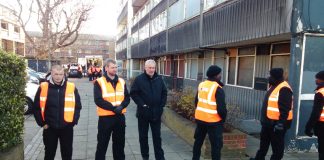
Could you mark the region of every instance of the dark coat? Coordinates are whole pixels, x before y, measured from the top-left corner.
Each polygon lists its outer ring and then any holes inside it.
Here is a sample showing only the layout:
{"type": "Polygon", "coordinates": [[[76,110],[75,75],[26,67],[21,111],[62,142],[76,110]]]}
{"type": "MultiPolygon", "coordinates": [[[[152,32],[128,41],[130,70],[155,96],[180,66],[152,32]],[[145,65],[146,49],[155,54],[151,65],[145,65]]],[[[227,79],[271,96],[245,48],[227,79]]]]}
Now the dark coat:
{"type": "Polygon", "coordinates": [[[293,94],[291,90],[289,88],[285,87],[282,88],[279,92],[279,96],[278,100],[280,116],[279,115],[279,120],[272,120],[267,117],[267,110],[268,100],[271,93],[282,81],[280,81],[270,87],[270,88],[267,92],[264,99],[262,108],[261,113],[261,124],[269,127],[273,127],[275,125],[279,123],[283,124],[283,125],[285,129],[289,129],[291,125],[291,120],[287,120],[288,115],[290,110],[291,110],[293,94]]]}
{"type": "Polygon", "coordinates": [[[53,128],[59,129],[68,126],[72,126],[78,123],[78,122],[80,115],[80,111],[82,107],[79,93],[78,92],[77,88],[76,87],[74,92],[75,96],[75,109],[73,123],[65,122],[64,117],[64,103],[66,87],[67,80],[65,79],[62,83],[62,85],[57,85],[52,82],[52,80],[48,80],[49,85],[47,98],[45,111],[44,116],[45,114],[45,120],[44,122],[41,115],[40,102],[40,96],[41,88],[39,87],[35,97],[33,110],[35,119],[38,125],[42,127],[46,124],[53,128]]]}
{"type": "MultiPolygon", "coordinates": [[[[115,111],[113,110],[117,107],[115,107],[109,102],[103,99],[102,94],[101,88],[98,82],[96,81],[95,80],[94,87],[94,101],[97,106],[103,109],[111,111],[115,111]]],[[[130,102],[130,97],[125,83],[124,88],[124,99],[122,103],[121,102],[121,106],[123,106],[123,108],[126,108],[130,102]]],[[[107,82],[111,83],[115,89],[118,81],[118,77],[117,74],[113,80],[108,77],[107,74],[104,74],[105,79],[106,77],[107,82]]]]}
{"type": "Polygon", "coordinates": [[[161,76],[156,73],[154,75],[151,79],[146,73],[142,73],[142,74],[136,77],[132,85],[130,92],[130,94],[132,98],[137,105],[137,111],[136,116],[139,117],[154,120],[160,119],[163,112],[163,107],[165,106],[167,99],[167,89],[161,76]],[[144,105],[146,105],[149,107],[144,107],[144,105]]]}
{"type": "MultiPolygon", "coordinates": [[[[324,122],[320,122],[319,119],[323,109],[324,103],[323,95],[320,93],[316,93],[314,97],[314,100],[312,112],[310,117],[306,125],[306,130],[312,131],[311,130],[313,129],[316,136],[320,135],[318,133],[319,130],[323,130],[324,128],[324,122]]],[[[320,83],[316,89],[317,90],[324,87],[324,83],[321,84],[320,83]]]]}
{"type": "MultiPolygon", "coordinates": [[[[215,95],[216,100],[217,104],[217,112],[222,119],[220,122],[212,123],[205,122],[198,120],[196,120],[197,123],[209,125],[214,125],[223,124],[225,122],[227,114],[226,104],[225,99],[225,93],[223,89],[222,88],[218,88],[215,95]]],[[[219,85],[223,87],[224,86],[223,83],[214,79],[209,78],[208,80],[212,81],[216,81],[219,85]]],[[[195,106],[197,106],[198,100],[198,91],[195,97],[195,106]]]]}

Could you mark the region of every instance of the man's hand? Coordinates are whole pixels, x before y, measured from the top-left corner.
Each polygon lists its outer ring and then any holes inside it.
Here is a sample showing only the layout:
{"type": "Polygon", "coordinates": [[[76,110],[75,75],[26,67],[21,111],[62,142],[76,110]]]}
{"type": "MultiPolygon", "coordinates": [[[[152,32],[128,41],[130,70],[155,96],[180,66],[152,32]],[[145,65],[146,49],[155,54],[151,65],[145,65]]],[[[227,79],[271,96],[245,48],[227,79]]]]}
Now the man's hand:
{"type": "Polygon", "coordinates": [[[114,109],[114,113],[118,114],[122,114],[123,106],[119,106],[114,109]]]}
{"type": "Polygon", "coordinates": [[[274,127],[274,132],[279,131],[283,131],[284,129],[284,127],[282,123],[277,123],[274,127]]]}
{"type": "Polygon", "coordinates": [[[48,129],[49,127],[46,123],[43,127],[44,129],[48,129]]]}

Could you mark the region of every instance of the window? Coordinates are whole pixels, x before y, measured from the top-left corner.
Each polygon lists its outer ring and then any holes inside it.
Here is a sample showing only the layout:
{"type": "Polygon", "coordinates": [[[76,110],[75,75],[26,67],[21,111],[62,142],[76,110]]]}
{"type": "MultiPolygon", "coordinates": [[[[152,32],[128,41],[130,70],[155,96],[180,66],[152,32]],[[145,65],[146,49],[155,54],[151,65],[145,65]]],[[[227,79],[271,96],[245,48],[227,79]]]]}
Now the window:
{"type": "Polygon", "coordinates": [[[272,46],[271,63],[271,68],[283,68],[284,72],[284,79],[287,80],[288,80],[289,69],[290,59],[290,43],[280,43],[278,44],[273,44],[272,46]]]}
{"type": "Polygon", "coordinates": [[[229,49],[229,57],[227,81],[227,84],[229,84],[247,87],[253,87],[254,77],[254,70],[255,54],[256,50],[255,46],[251,47],[248,47],[238,48],[229,49]]]}
{"type": "Polygon", "coordinates": [[[205,80],[207,77],[206,73],[208,69],[212,64],[213,62],[212,63],[213,57],[213,52],[211,51],[209,51],[205,53],[204,56],[204,69],[203,73],[205,80]]]}
{"type": "Polygon", "coordinates": [[[217,50],[215,51],[214,64],[218,66],[224,70],[224,66],[225,62],[224,59],[225,61],[225,50],[217,50]]]}
{"type": "Polygon", "coordinates": [[[204,0],[204,10],[208,10],[210,8],[214,6],[216,6],[226,1],[229,1],[227,0],[204,0]]]}
{"type": "Polygon", "coordinates": [[[187,19],[199,14],[200,10],[200,1],[198,0],[186,0],[185,5],[185,18],[187,19]]]}
{"type": "Polygon", "coordinates": [[[20,31],[20,27],[18,26],[14,26],[14,32],[19,33],[20,31]]]}
{"type": "Polygon", "coordinates": [[[255,47],[247,47],[243,48],[239,48],[238,51],[238,66],[237,81],[237,85],[249,87],[252,87],[253,81],[254,66],[255,54],[255,47]]]}
{"type": "Polygon", "coordinates": [[[198,71],[198,54],[194,53],[189,53],[191,54],[187,54],[186,61],[186,78],[191,79],[197,79],[198,71]]]}
{"type": "Polygon", "coordinates": [[[151,29],[150,32],[151,32],[150,35],[152,36],[166,29],[167,21],[167,12],[165,11],[161,13],[157,16],[151,21],[150,22],[151,29]]]}
{"type": "Polygon", "coordinates": [[[145,24],[141,29],[140,27],[139,34],[139,41],[145,40],[145,39],[149,37],[149,23],[145,24]]]}
{"type": "Polygon", "coordinates": [[[235,77],[236,63],[237,49],[229,49],[229,56],[228,71],[228,76],[227,83],[229,84],[233,84],[234,86],[235,82],[235,77]]]}
{"type": "Polygon", "coordinates": [[[140,70],[140,60],[137,59],[133,59],[133,70],[140,70]]]}
{"type": "Polygon", "coordinates": [[[171,75],[171,56],[163,56],[165,57],[161,57],[160,60],[160,74],[165,75],[171,75]]]}
{"type": "Polygon", "coordinates": [[[174,62],[175,66],[174,71],[175,71],[175,75],[179,78],[183,78],[184,77],[185,65],[184,58],[186,57],[183,55],[178,55],[180,56],[175,56],[174,62]]]}
{"type": "Polygon", "coordinates": [[[172,26],[182,21],[183,19],[184,21],[184,0],[178,0],[178,1],[171,5],[169,9],[168,25],[171,26],[172,26]]]}
{"type": "Polygon", "coordinates": [[[7,30],[8,30],[8,23],[6,22],[1,22],[1,28],[7,30]]]}

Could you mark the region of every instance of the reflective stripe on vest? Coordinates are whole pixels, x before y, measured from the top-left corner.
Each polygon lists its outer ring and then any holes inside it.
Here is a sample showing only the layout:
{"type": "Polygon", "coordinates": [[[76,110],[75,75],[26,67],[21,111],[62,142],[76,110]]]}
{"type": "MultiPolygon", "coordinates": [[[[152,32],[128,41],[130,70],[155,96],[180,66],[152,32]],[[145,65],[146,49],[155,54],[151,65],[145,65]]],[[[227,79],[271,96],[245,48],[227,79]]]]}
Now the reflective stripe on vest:
{"type": "MultiPolygon", "coordinates": [[[[64,103],[64,120],[67,122],[73,122],[74,117],[75,105],[75,93],[74,95],[75,86],[73,83],[69,82],[67,82],[66,87],[64,103]]],[[[48,87],[49,83],[48,82],[44,82],[40,84],[41,89],[40,98],[40,103],[41,113],[43,121],[45,121],[45,115],[44,115],[46,107],[46,103],[48,94],[48,87]]]]}
{"type": "Polygon", "coordinates": [[[217,111],[217,104],[215,96],[218,87],[222,87],[216,82],[210,81],[207,80],[199,84],[198,91],[198,101],[197,106],[195,112],[195,119],[197,119],[205,122],[212,123],[218,122],[222,120],[217,111]]]}
{"type": "MultiPolygon", "coordinates": [[[[324,106],[322,106],[322,111],[320,116],[319,121],[324,122],[324,106]]],[[[322,95],[323,100],[324,98],[324,87],[319,89],[315,92],[317,93],[321,93],[322,95]]]]}
{"type": "MultiPolygon", "coordinates": [[[[116,107],[120,105],[124,99],[124,88],[125,82],[123,79],[119,78],[116,86],[116,90],[115,90],[110,82],[107,82],[106,78],[104,77],[100,77],[102,78],[97,79],[98,83],[101,88],[102,94],[102,98],[106,101],[110,102],[114,107],[116,107]]],[[[102,107],[97,106],[97,112],[98,116],[114,115],[116,114],[112,111],[107,110],[100,108],[102,107]]],[[[126,112],[126,108],[125,107],[122,111],[122,113],[124,113],[126,112]]]]}
{"type": "MultiPolygon", "coordinates": [[[[291,91],[291,88],[289,84],[285,81],[281,83],[280,83],[272,92],[269,97],[268,101],[267,112],[267,117],[272,120],[279,120],[280,114],[279,109],[279,105],[278,103],[280,90],[285,87],[289,88],[291,91]]],[[[293,116],[292,110],[293,108],[293,106],[291,106],[291,110],[290,110],[288,115],[287,120],[292,120],[293,116]]]]}

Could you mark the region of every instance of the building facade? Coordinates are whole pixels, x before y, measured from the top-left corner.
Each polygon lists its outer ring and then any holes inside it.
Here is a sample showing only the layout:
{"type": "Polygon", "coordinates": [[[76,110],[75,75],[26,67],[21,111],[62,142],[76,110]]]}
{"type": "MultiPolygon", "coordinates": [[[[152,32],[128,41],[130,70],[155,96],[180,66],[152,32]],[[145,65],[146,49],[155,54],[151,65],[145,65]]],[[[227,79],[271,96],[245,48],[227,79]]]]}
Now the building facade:
{"type": "MultiPolygon", "coordinates": [[[[81,62],[79,61],[84,61],[85,58],[103,58],[101,59],[111,58],[115,59],[115,40],[112,38],[104,36],[98,35],[82,34],[81,33],[75,43],[70,46],[69,46],[55,50],[53,54],[53,60],[60,61],[61,64],[76,63],[81,62]]],[[[37,57],[37,55],[36,51],[33,47],[31,43],[26,39],[26,58],[31,59],[35,59],[36,57],[39,59],[46,58],[44,57],[37,57]]],[[[37,42],[37,37],[41,37],[42,36],[40,32],[29,32],[29,34],[33,39],[33,40],[37,42]]]]}
{"type": "Polygon", "coordinates": [[[134,0],[124,2],[123,1],[118,21],[126,16],[125,29],[120,31],[116,44],[116,58],[126,63],[125,68],[128,77],[133,77],[143,72],[144,61],[151,58],[156,60],[158,73],[162,75],[169,89],[182,89],[188,86],[196,88],[199,83],[206,78],[206,70],[210,65],[215,64],[223,68],[223,80],[225,84],[226,100],[229,105],[238,105],[245,114],[245,119],[260,119],[262,102],[267,89],[267,80],[269,69],[281,66],[285,71],[284,75],[291,85],[294,92],[294,119],[292,127],[288,132],[286,147],[288,151],[301,151],[310,150],[316,143],[315,138],[309,138],[304,135],[304,128],[310,114],[315,89],[314,74],[324,68],[324,35],[324,22],[319,15],[324,15],[324,1],[318,0],[202,0],[134,0]]]}
{"type": "Polygon", "coordinates": [[[1,4],[0,5],[0,21],[1,25],[0,38],[1,43],[0,44],[2,49],[8,52],[10,52],[15,53],[19,55],[24,56],[25,52],[25,35],[19,23],[18,18],[14,15],[14,11],[11,9],[1,4]]]}

